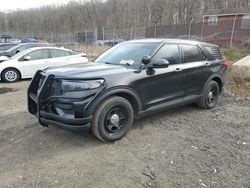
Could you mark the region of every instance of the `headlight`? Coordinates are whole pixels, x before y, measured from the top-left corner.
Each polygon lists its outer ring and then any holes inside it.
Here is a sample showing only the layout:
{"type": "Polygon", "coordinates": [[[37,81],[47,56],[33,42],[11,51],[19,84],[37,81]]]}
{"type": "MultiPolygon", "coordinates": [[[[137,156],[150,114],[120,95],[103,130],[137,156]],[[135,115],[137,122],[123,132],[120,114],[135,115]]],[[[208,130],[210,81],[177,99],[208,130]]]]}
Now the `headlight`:
{"type": "Polygon", "coordinates": [[[88,90],[96,89],[102,86],[104,82],[104,80],[91,80],[87,81],[85,80],[86,81],[76,80],[62,80],[62,89],[64,93],[68,92],[72,92],[88,90]]]}

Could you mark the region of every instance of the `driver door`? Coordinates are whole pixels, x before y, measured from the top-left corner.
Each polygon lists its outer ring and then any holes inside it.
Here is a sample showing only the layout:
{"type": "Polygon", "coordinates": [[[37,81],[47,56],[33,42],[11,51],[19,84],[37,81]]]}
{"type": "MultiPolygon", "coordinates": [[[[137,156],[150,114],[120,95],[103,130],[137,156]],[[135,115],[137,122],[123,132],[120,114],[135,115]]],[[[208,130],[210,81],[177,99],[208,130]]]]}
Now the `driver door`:
{"type": "Polygon", "coordinates": [[[178,44],[165,44],[154,56],[152,60],[161,59],[165,59],[169,61],[169,67],[165,68],[154,68],[145,70],[145,83],[144,81],[145,91],[146,91],[144,100],[146,104],[146,108],[160,104],[166,103],[170,102],[174,100],[182,100],[184,96],[184,84],[183,86],[184,79],[184,75],[182,74],[181,63],[181,55],[178,44]]]}

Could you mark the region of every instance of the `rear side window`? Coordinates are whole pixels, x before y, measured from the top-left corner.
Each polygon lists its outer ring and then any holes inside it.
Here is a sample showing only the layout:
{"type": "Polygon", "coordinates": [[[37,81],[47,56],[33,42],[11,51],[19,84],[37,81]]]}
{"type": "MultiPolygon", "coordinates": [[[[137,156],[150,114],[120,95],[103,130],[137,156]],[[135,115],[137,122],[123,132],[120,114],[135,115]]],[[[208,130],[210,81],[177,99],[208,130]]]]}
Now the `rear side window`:
{"type": "Polygon", "coordinates": [[[75,55],[79,54],[79,52],[73,51],[70,52],[71,55],[75,55]]]}
{"type": "Polygon", "coordinates": [[[194,45],[181,45],[182,47],[184,62],[185,63],[193,62],[197,62],[206,60],[206,57],[199,47],[194,45]]]}
{"type": "Polygon", "coordinates": [[[72,55],[71,54],[71,52],[70,51],[60,50],[50,50],[51,52],[51,57],[54,58],[68,56],[72,55]]]}
{"type": "Polygon", "coordinates": [[[48,50],[38,50],[31,52],[23,57],[28,56],[30,56],[32,61],[33,60],[48,59],[49,57],[49,55],[48,50]]]}
{"type": "Polygon", "coordinates": [[[170,64],[179,64],[180,62],[180,56],[179,49],[178,45],[174,44],[167,44],[165,45],[158,51],[154,57],[154,59],[164,59],[168,60],[170,64]]]}
{"type": "Polygon", "coordinates": [[[223,59],[222,55],[218,47],[215,47],[205,46],[205,48],[212,57],[211,61],[212,60],[219,59],[223,59]]]}

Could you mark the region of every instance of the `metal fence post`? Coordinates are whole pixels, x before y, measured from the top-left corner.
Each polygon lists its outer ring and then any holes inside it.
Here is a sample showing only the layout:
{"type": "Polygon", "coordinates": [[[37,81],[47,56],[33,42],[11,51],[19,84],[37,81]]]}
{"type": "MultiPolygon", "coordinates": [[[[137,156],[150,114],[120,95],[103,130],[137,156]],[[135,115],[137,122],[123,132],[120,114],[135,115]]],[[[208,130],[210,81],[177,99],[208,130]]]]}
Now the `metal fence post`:
{"type": "Polygon", "coordinates": [[[51,43],[53,43],[53,33],[51,33],[51,43]]]}
{"type": "Polygon", "coordinates": [[[94,41],[96,45],[98,43],[96,42],[98,39],[98,31],[96,27],[95,28],[95,37],[93,43],[94,41]]]}
{"type": "Polygon", "coordinates": [[[104,41],[105,39],[105,27],[103,25],[102,32],[102,37],[104,41]]]}
{"type": "Polygon", "coordinates": [[[190,39],[191,33],[191,29],[193,20],[193,16],[189,24],[189,28],[188,39],[190,39]]]}
{"type": "Polygon", "coordinates": [[[88,39],[86,27],[85,29],[85,44],[88,45],[88,39]]]}
{"type": "Polygon", "coordinates": [[[157,35],[157,26],[155,26],[154,31],[154,36],[156,39],[157,35]]]}
{"type": "Polygon", "coordinates": [[[236,21],[238,14],[236,14],[234,19],[232,31],[231,36],[230,44],[230,48],[232,48],[233,42],[233,40],[235,28],[236,21]]]}
{"type": "Polygon", "coordinates": [[[133,38],[133,27],[131,25],[130,32],[130,40],[134,39],[133,38]]]}

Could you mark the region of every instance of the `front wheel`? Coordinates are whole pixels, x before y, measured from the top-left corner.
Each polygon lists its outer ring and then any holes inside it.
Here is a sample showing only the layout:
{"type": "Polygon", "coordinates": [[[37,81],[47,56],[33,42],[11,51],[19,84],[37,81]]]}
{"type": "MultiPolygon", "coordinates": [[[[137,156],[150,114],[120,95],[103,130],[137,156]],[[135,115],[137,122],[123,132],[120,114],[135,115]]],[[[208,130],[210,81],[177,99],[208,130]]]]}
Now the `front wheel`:
{"type": "Polygon", "coordinates": [[[129,101],[121,97],[117,97],[115,96],[107,99],[102,103],[100,105],[95,112],[94,115],[91,127],[92,133],[99,139],[105,142],[113,142],[118,140],[125,136],[126,133],[128,132],[132,125],[134,120],[134,112],[132,106],[129,101]]]}
{"type": "Polygon", "coordinates": [[[15,69],[10,68],[5,70],[4,70],[2,74],[2,79],[3,81],[11,83],[11,82],[15,82],[19,80],[20,80],[21,76],[19,72],[15,69]]]}
{"type": "Polygon", "coordinates": [[[220,93],[220,89],[218,83],[214,81],[210,81],[207,85],[204,90],[203,95],[201,98],[199,103],[197,104],[202,108],[207,109],[211,109],[215,107],[217,105],[220,93]]]}

